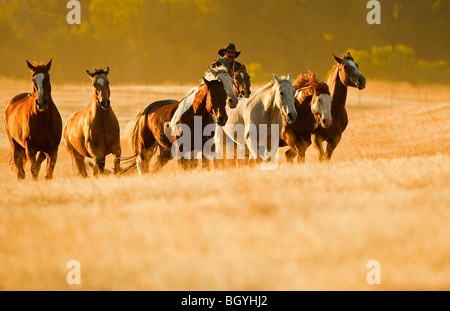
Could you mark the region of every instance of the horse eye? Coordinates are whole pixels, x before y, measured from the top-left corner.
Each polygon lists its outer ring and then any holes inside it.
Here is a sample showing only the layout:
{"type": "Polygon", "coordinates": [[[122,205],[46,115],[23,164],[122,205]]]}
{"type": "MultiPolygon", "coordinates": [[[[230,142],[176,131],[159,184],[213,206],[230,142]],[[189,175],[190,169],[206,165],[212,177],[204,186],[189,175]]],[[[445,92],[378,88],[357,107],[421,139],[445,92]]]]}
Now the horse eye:
{"type": "Polygon", "coordinates": [[[279,93],[281,94],[279,95],[284,96],[284,93],[282,92],[279,93]]]}

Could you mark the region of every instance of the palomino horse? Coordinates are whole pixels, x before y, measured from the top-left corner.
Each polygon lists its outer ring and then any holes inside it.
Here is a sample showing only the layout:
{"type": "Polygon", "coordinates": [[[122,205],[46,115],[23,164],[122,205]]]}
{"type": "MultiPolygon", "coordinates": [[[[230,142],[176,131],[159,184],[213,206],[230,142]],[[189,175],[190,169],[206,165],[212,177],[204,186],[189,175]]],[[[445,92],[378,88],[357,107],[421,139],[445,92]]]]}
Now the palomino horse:
{"type": "Polygon", "coordinates": [[[242,69],[234,73],[233,78],[233,82],[234,90],[235,94],[239,97],[245,98],[249,98],[251,93],[250,87],[251,87],[250,77],[246,71],[242,69]]]}
{"type": "Polygon", "coordinates": [[[216,141],[216,149],[220,159],[224,159],[223,152],[229,148],[224,148],[224,144],[227,144],[230,139],[240,148],[247,146],[250,159],[258,159],[258,146],[261,150],[260,156],[267,160],[269,149],[272,154],[278,150],[278,141],[283,124],[283,117],[289,123],[295,122],[297,114],[294,104],[294,95],[295,91],[292,85],[290,73],[287,77],[278,78],[274,73],[274,79],[258,91],[248,99],[240,99],[236,109],[227,109],[228,121],[224,127],[225,139],[221,139],[220,131],[216,130],[215,143],[216,141]],[[272,146],[272,127],[274,128],[277,141],[276,145],[272,146]],[[261,125],[266,126],[266,133],[260,131],[261,125]],[[244,131],[243,135],[239,135],[238,131],[244,131]]]}
{"type": "Polygon", "coordinates": [[[330,160],[333,152],[337,146],[341,139],[342,134],[346,128],[348,123],[348,119],[345,104],[347,97],[347,87],[354,87],[363,90],[366,84],[366,78],[360,73],[358,63],[357,65],[349,52],[341,58],[334,55],[333,56],[336,63],[329,78],[328,83],[332,99],[332,104],[331,111],[333,122],[331,126],[327,128],[319,127],[312,136],[314,145],[318,152],[320,161],[324,160],[330,160]],[[326,148],[326,152],[324,152],[322,145],[325,140],[327,143],[326,148]]]}
{"type": "Polygon", "coordinates": [[[7,106],[4,117],[6,132],[11,144],[13,151],[13,161],[18,179],[20,180],[25,178],[24,165],[27,157],[31,163],[31,172],[34,179],[38,178],[39,173],[42,162],[47,158],[47,170],[46,179],[51,179],[57,159],[57,152],[61,138],[62,126],[62,120],[59,112],[51,97],[51,88],[49,72],[52,63],[51,59],[47,64],[40,64],[35,66],[27,61],[27,64],[32,73],[32,83],[33,89],[32,93],[23,93],[18,95],[11,99],[7,106]]]}
{"type": "Polygon", "coordinates": [[[120,130],[119,123],[110,105],[110,94],[109,81],[107,77],[110,68],[102,69],[96,68],[94,73],[86,70],[87,73],[92,80],[92,84],[94,88],[93,98],[87,107],[83,110],[73,113],[66,122],[64,129],[64,140],[68,151],[74,159],[79,172],[83,177],[87,177],[84,159],[86,157],[94,159],[96,163],[93,174],[104,173],[105,157],[112,152],[114,161],[114,170],[115,174],[120,173],[120,158],[121,154],[120,137],[120,130]]]}
{"type": "Polygon", "coordinates": [[[331,109],[332,101],[328,86],[325,82],[317,80],[315,74],[310,72],[304,75],[299,75],[293,85],[296,92],[295,106],[297,113],[297,118],[294,123],[289,123],[284,120],[281,135],[280,147],[287,145],[291,148],[285,152],[286,158],[290,163],[298,155],[298,162],[304,162],[306,149],[311,145],[311,134],[320,126],[327,128],[332,124],[331,109]]]}
{"type": "MultiPolygon", "coordinates": [[[[137,167],[140,174],[148,172],[150,161],[159,146],[160,152],[154,167],[154,171],[160,169],[171,159],[175,156],[179,159],[179,164],[184,168],[188,168],[192,162],[188,159],[178,157],[178,153],[174,155],[172,152],[172,146],[178,144],[177,140],[187,133],[179,132],[174,136],[172,136],[173,131],[168,131],[167,125],[172,119],[179,106],[183,101],[160,101],[152,103],[143,110],[134,116],[127,126],[126,132],[134,155],[136,156],[137,167]]],[[[191,134],[194,134],[195,120],[201,118],[201,148],[210,139],[215,136],[213,132],[212,135],[204,135],[204,128],[209,125],[214,124],[216,119],[219,125],[224,125],[227,120],[227,114],[225,109],[227,96],[222,83],[217,80],[208,81],[204,78],[204,82],[200,85],[195,93],[193,102],[189,109],[184,112],[177,121],[177,124],[181,124],[189,127],[191,134]]],[[[191,146],[195,146],[195,135],[190,136],[191,146]]],[[[209,168],[209,161],[202,161],[203,167],[209,168]]],[[[193,149],[187,151],[183,145],[183,153],[193,152],[193,149]]]]}

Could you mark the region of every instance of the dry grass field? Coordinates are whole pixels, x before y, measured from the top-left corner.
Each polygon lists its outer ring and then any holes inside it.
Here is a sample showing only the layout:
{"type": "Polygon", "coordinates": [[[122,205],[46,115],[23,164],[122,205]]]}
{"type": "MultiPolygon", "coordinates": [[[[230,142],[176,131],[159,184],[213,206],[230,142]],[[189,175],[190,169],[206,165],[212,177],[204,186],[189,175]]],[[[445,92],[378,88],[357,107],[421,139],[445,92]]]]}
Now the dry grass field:
{"type": "MultiPolygon", "coordinates": [[[[450,290],[450,87],[434,86],[417,88],[404,84],[369,81],[364,91],[350,90],[348,99],[349,125],[330,163],[319,163],[313,146],[308,150],[305,165],[289,164],[284,161],[284,147],[278,169],[264,172],[255,167],[231,168],[209,172],[198,170],[183,172],[173,160],[159,173],[141,177],[135,174],[84,179],[74,175],[74,165],[62,144],[53,180],[46,183],[42,169],[39,182],[32,181],[28,170],[25,182],[18,182],[9,164],[10,148],[2,121],[0,127],[0,290],[450,290]],[[81,285],[68,285],[66,263],[75,259],[81,263],[81,285]],[[365,266],[369,260],[378,260],[381,266],[381,285],[369,285],[365,279],[370,270],[365,266]]],[[[167,98],[180,98],[190,86],[116,86],[111,76],[111,103],[123,130],[128,120],[139,110],[152,101],[167,98]]],[[[53,85],[53,97],[65,122],[71,113],[85,107],[92,97],[88,79],[85,85],[53,85]]],[[[0,82],[0,107],[3,112],[9,99],[18,93],[31,90],[31,83],[2,78],[0,82]]],[[[128,143],[122,140],[123,154],[129,155],[128,143]]]]}

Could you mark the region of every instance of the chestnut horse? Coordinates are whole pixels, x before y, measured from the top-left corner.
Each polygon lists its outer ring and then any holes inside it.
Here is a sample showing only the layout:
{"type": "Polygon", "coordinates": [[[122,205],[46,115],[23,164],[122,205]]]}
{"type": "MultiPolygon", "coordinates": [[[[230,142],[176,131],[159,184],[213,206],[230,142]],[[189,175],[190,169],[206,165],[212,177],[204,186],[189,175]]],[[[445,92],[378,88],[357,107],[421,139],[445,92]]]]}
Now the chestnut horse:
{"type": "Polygon", "coordinates": [[[350,51],[341,58],[334,55],[333,56],[336,63],[329,78],[328,83],[332,99],[332,103],[331,112],[333,120],[333,124],[327,128],[319,127],[312,136],[315,148],[318,152],[320,161],[325,160],[330,160],[333,152],[341,140],[342,134],[346,129],[348,122],[347,112],[345,106],[347,95],[347,87],[354,87],[363,90],[366,84],[366,78],[360,73],[358,64],[354,60],[350,54],[350,51]],[[327,142],[326,149],[326,153],[321,145],[325,140],[327,142]]]}
{"type": "Polygon", "coordinates": [[[88,75],[92,80],[93,90],[93,98],[87,107],[83,110],[73,113],[68,119],[64,127],[64,140],[67,149],[75,161],[78,170],[82,177],[87,177],[84,159],[86,157],[95,159],[94,175],[98,175],[99,172],[104,174],[105,158],[108,154],[113,153],[114,169],[115,174],[120,173],[120,158],[121,154],[119,122],[110,105],[110,94],[109,81],[107,77],[109,70],[109,66],[105,69],[96,68],[94,73],[86,70],[88,75]]]}
{"type": "Polygon", "coordinates": [[[233,74],[233,82],[234,90],[235,94],[239,97],[245,98],[249,98],[251,94],[250,86],[251,87],[250,77],[246,71],[247,70],[241,69],[233,74]]]}
{"type": "MultiPolygon", "coordinates": [[[[179,156],[179,153],[173,154],[172,150],[178,143],[178,139],[182,138],[183,134],[188,134],[181,131],[173,136],[171,128],[168,125],[177,109],[182,101],[165,100],[152,103],[143,110],[134,116],[127,126],[126,132],[130,143],[133,154],[136,158],[137,166],[139,174],[148,173],[150,161],[159,146],[160,152],[154,167],[154,171],[160,169],[171,159],[176,156],[181,167],[187,168],[197,161],[187,159],[179,156]]],[[[227,94],[222,83],[217,80],[210,81],[203,79],[204,83],[199,86],[194,99],[192,106],[182,114],[177,123],[188,126],[191,131],[191,146],[195,146],[194,135],[194,120],[199,117],[202,123],[201,126],[202,137],[201,146],[202,148],[208,140],[214,137],[214,133],[206,136],[203,131],[207,125],[214,124],[216,119],[219,125],[223,126],[227,120],[227,116],[225,108],[227,99],[227,94]]],[[[204,168],[209,168],[209,161],[206,161],[205,155],[202,153],[203,159],[202,164],[204,168]]],[[[184,153],[193,152],[194,148],[190,150],[183,150],[184,153]]]]}
{"type": "Polygon", "coordinates": [[[18,179],[21,180],[25,178],[24,164],[27,158],[31,163],[31,171],[33,179],[37,180],[42,162],[47,159],[46,179],[51,179],[57,159],[57,153],[61,138],[62,126],[62,120],[59,112],[51,97],[51,88],[49,72],[52,60],[45,64],[33,65],[27,61],[26,62],[32,74],[32,85],[33,89],[32,93],[23,93],[16,96],[9,101],[4,116],[6,133],[10,141],[13,151],[13,161],[18,179]]]}
{"type": "Polygon", "coordinates": [[[316,75],[310,72],[304,75],[299,75],[293,85],[296,92],[295,106],[297,113],[297,119],[292,123],[288,123],[283,117],[283,126],[281,134],[280,147],[288,145],[290,148],[285,152],[286,158],[290,163],[297,156],[298,162],[304,162],[306,149],[311,145],[311,134],[320,126],[327,129],[332,123],[331,109],[332,101],[328,86],[325,82],[317,80],[316,75]]]}

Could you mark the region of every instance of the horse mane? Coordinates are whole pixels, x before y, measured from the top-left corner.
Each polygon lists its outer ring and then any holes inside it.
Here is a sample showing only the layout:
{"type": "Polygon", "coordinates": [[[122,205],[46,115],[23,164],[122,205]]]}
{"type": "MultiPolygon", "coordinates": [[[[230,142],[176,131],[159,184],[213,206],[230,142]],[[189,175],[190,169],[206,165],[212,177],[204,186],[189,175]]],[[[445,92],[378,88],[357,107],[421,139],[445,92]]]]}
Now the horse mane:
{"type": "Polygon", "coordinates": [[[317,73],[313,73],[309,70],[307,74],[299,74],[297,78],[294,82],[293,85],[295,90],[298,90],[307,87],[311,87],[313,88],[315,93],[318,94],[330,94],[329,91],[328,85],[323,81],[317,79],[316,74],[317,73]]]}
{"type": "MultiPolygon", "coordinates": [[[[339,79],[338,74],[339,67],[337,63],[335,63],[331,71],[331,74],[329,75],[328,82],[329,87],[333,93],[333,95],[335,90],[336,84],[336,79],[339,79]]],[[[348,52],[341,55],[340,58],[347,60],[355,61],[351,55],[350,52],[348,52]]]]}
{"type": "Polygon", "coordinates": [[[108,74],[108,71],[106,69],[98,68],[100,67],[96,67],[92,69],[94,70],[93,75],[102,74],[108,74]]]}
{"type": "Polygon", "coordinates": [[[46,64],[41,62],[33,61],[32,64],[35,68],[35,72],[38,73],[43,73],[48,72],[47,67],[47,65],[46,64]]]}
{"type": "MultiPolygon", "coordinates": [[[[227,68],[224,65],[220,65],[222,66],[211,68],[214,69],[216,71],[220,73],[226,73],[230,75],[230,74],[227,68]]],[[[204,75],[207,80],[214,80],[217,78],[210,72],[209,68],[205,73],[204,75]]]]}
{"type": "Polygon", "coordinates": [[[275,80],[271,80],[270,82],[261,88],[257,90],[253,96],[259,96],[271,90],[275,83],[275,80]]]}

